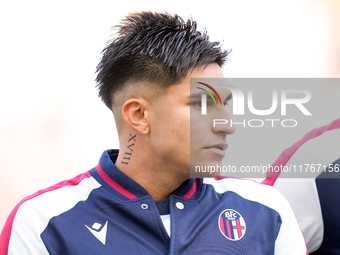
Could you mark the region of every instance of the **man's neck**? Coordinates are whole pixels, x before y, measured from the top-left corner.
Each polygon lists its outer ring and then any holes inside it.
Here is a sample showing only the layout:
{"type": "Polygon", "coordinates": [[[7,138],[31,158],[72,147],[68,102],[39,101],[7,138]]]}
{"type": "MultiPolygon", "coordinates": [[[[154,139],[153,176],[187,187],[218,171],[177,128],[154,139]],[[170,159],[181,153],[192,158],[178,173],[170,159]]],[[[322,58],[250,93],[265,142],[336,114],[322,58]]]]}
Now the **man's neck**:
{"type": "Polygon", "coordinates": [[[160,200],[167,199],[171,193],[175,190],[185,181],[190,177],[186,176],[179,176],[177,171],[171,168],[175,168],[170,164],[166,164],[155,161],[152,157],[148,157],[147,153],[143,153],[143,156],[134,155],[133,161],[131,158],[126,164],[124,160],[124,152],[120,151],[117,160],[115,164],[117,168],[130,178],[136,182],[140,185],[152,196],[155,201],[160,200]]]}

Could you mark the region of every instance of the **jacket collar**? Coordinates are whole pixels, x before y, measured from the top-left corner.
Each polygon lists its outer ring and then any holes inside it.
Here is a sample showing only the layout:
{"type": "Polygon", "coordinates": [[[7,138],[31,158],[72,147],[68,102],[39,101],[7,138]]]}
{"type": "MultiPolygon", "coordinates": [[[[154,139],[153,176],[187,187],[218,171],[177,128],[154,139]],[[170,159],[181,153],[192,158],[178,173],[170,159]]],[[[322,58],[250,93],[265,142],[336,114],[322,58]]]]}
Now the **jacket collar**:
{"type": "MultiPolygon", "coordinates": [[[[105,150],[102,155],[97,166],[91,170],[91,174],[103,185],[110,190],[116,195],[122,199],[127,200],[136,199],[145,196],[149,195],[147,191],[141,186],[127,176],[116,167],[114,163],[116,162],[118,155],[119,150],[105,150]]],[[[202,179],[189,179],[173,192],[172,195],[182,197],[185,199],[197,199],[201,189],[203,183],[202,179]]]]}

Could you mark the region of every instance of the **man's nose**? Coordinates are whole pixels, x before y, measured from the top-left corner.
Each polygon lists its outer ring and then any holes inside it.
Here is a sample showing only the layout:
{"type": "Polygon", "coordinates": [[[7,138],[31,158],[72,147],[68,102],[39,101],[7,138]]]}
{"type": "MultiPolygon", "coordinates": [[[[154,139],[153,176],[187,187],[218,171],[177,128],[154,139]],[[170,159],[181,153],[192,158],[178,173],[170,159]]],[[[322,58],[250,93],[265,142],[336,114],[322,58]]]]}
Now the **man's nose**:
{"type": "Polygon", "coordinates": [[[214,116],[213,124],[212,128],[213,132],[223,132],[227,134],[233,134],[235,131],[235,127],[236,126],[232,125],[231,118],[231,116],[226,108],[222,106],[220,106],[218,110],[214,116]]]}

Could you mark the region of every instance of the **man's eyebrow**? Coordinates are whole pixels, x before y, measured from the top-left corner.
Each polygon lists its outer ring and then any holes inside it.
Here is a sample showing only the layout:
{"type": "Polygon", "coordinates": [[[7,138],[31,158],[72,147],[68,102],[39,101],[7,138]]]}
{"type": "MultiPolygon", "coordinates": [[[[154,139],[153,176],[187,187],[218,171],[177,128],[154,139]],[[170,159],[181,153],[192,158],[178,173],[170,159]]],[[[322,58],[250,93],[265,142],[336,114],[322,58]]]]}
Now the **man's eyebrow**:
{"type": "Polygon", "coordinates": [[[203,91],[199,91],[197,92],[191,93],[191,91],[188,97],[189,98],[201,98],[202,93],[203,94],[205,94],[207,93],[203,91]]]}
{"type": "MultiPolygon", "coordinates": [[[[199,92],[191,93],[190,94],[188,98],[193,99],[201,99],[201,95],[205,94],[206,96],[207,94],[207,93],[203,91],[199,92]]],[[[218,97],[213,93],[212,94],[213,96],[217,103],[219,101],[218,97]]],[[[208,96],[208,100],[210,98],[211,100],[210,96],[208,96]]]]}
{"type": "MultiPolygon", "coordinates": [[[[203,91],[197,91],[199,92],[191,93],[190,94],[188,97],[188,98],[193,99],[201,99],[201,95],[203,94],[207,94],[203,91]]],[[[230,93],[228,97],[224,100],[231,100],[232,98],[232,93],[230,93]]],[[[218,98],[213,92],[212,94],[216,101],[217,99],[218,101],[218,98]]]]}

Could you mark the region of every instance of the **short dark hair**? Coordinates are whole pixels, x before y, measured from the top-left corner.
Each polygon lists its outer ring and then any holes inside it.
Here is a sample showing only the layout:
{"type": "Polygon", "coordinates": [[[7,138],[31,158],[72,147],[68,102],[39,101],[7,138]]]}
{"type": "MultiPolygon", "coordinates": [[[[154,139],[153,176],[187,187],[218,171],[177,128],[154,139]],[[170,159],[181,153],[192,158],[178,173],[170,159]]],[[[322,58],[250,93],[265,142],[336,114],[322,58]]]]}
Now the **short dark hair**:
{"type": "Polygon", "coordinates": [[[185,77],[190,69],[215,62],[222,68],[230,51],[222,50],[219,42],[210,42],[206,30],[201,31],[197,31],[197,23],[190,18],[187,22],[177,15],[171,15],[167,13],[139,12],[135,12],[125,17],[120,24],[114,27],[118,31],[112,40],[108,42],[102,53],[102,57],[97,67],[97,75],[96,80],[99,91],[99,95],[104,103],[111,109],[113,97],[115,92],[120,90],[128,82],[139,81],[152,83],[163,87],[167,87],[178,82],[185,77]]]}

